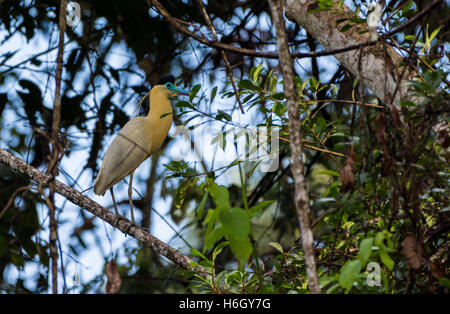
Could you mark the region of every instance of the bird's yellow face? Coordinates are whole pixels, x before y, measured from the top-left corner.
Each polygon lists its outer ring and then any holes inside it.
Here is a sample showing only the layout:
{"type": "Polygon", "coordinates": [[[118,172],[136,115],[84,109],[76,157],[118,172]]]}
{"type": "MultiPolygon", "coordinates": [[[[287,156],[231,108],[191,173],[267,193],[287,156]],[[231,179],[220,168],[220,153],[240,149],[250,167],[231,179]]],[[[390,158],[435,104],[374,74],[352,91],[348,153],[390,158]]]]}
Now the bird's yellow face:
{"type": "Polygon", "coordinates": [[[189,95],[189,92],[185,90],[178,87],[172,83],[170,82],[168,82],[163,85],[168,95],[168,96],[185,95],[189,95]]]}

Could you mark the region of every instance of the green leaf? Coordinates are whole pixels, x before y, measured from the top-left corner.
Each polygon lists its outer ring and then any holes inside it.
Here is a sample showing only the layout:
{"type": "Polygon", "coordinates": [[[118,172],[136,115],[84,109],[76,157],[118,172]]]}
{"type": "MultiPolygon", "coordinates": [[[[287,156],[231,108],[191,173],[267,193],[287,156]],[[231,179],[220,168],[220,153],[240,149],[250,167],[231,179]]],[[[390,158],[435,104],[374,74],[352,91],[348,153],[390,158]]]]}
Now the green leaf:
{"type": "Polygon", "coordinates": [[[392,258],[389,255],[387,251],[387,249],[383,244],[380,248],[379,254],[382,262],[388,269],[392,271],[394,267],[394,262],[392,258]]]}
{"type": "Polygon", "coordinates": [[[175,107],[180,108],[180,109],[184,107],[191,108],[193,107],[191,103],[186,101],[185,101],[181,100],[183,101],[178,101],[175,105],[175,107]]]}
{"type": "Polygon", "coordinates": [[[355,89],[359,81],[359,77],[357,76],[356,76],[353,81],[352,85],[353,89],[355,89]]]}
{"type": "Polygon", "coordinates": [[[413,3],[413,2],[414,1],[410,0],[402,9],[401,11],[402,15],[403,16],[409,11],[413,3]]]}
{"type": "Polygon", "coordinates": [[[199,281],[200,281],[206,284],[206,285],[210,285],[210,282],[204,278],[196,274],[194,274],[195,277],[199,279],[199,281]]]}
{"type": "Polygon", "coordinates": [[[283,249],[281,245],[279,243],[275,242],[270,242],[269,245],[270,245],[280,252],[281,253],[283,253],[283,249]]]}
{"type": "Polygon", "coordinates": [[[190,260],[188,264],[189,266],[189,268],[198,268],[199,266],[200,265],[196,262],[192,260],[190,260]]]}
{"type": "Polygon", "coordinates": [[[411,101],[401,101],[400,104],[401,106],[412,107],[417,106],[417,104],[411,101]]]}
{"type": "Polygon", "coordinates": [[[176,195],[174,200],[175,206],[175,208],[179,209],[182,208],[184,203],[187,192],[195,185],[196,181],[198,181],[198,177],[193,180],[189,179],[186,181],[180,183],[180,184],[176,190],[176,195]]]}
{"type": "Polygon", "coordinates": [[[320,117],[315,121],[318,129],[318,133],[326,132],[327,130],[327,124],[325,120],[321,117],[320,117]]]}
{"type": "Polygon", "coordinates": [[[214,249],[212,256],[212,261],[216,261],[215,260],[218,254],[222,251],[225,246],[229,245],[229,242],[227,241],[225,241],[221,243],[214,249]]]}
{"type": "Polygon", "coordinates": [[[320,278],[319,280],[320,284],[320,288],[322,289],[331,283],[335,281],[336,281],[337,277],[333,275],[329,275],[331,276],[325,276],[320,278]]]}
{"type": "Polygon", "coordinates": [[[192,101],[198,92],[200,90],[201,86],[202,85],[198,84],[194,86],[191,90],[189,94],[189,101],[192,102],[192,101]]]}
{"type": "Polygon", "coordinates": [[[220,207],[224,207],[228,208],[231,207],[229,199],[229,192],[227,188],[225,186],[221,185],[217,185],[216,183],[212,183],[208,188],[210,194],[218,208],[220,207]]]}
{"type": "Polygon", "coordinates": [[[330,170],[321,170],[313,173],[315,174],[313,175],[322,174],[333,176],[339,177],[341,175],[338,172],[330,170]]]}
{"type": "Polygon", "coordinates": [[[262,70],[262,68],[263,64],[261,62],[256,68],[254,72],[253,73],[253,77],[252,77],[254,82],[257,83],[259,75],[262,70]]]}
{"type": "Polygon", "coordinates": [[[231,116],[227,113],[221,110],[218,110],[218,114],[216,115],[215,119],[220,121],[221,120],[225,120],[230,121],[232,120],[231,116]]]}
{"type": "Polygon", "coordinates": [[[327,288],[326,294],[331,294],[335,292],[340,286],[340,285],[341,284],[337,283],[331,287],[328,290],[327,288]]]}
{"type": "Polygon", "coordinates": [[[160,115],[160,119],[161,119],[167,116],[172,114],[172,112],[168,112],[170,113],[167,113],[160,115]]]}
{"type": "Polygon", "coordinates": [[[272,76],[270,79],[270,92],[271,94],[275,94],[276,93],[276,89],[277,81],[278,80],[276,76],[272,76]]]}
{"type": "Polygon", "coordinates": [[[378,232],[375,238],[374,243],[375,245],[380,247],[383,246],[384,246],[383,240],[384,240],[386,235],[385,234],[384,232],[378,232]]]}
{"type": "Polygon", "coordinates": [[[257,166],[262,162],[260,161],[256,162],[255,163],[249,171],[247,176],[248,178],[249,179],[250,179],[257,166]]]}
{"type": "Polygon", "coordinates": [[[212,234],[215,230],[214,228],[218,219],[218,213],[219,211],[215,209],[209,209],[204,220],[204,225],[206,225],[205,236],[204,234],[205,242],[205,246],[203,251],[205,251],[209,249],[213,246],[216,241],[213,241],[212,236],[213,238],[212,234]]]}
{"type": "Polygon", "coordinates": [[[404,36],[404,39],[407,40],[414,41],[416,40],[416,36],[412,35],[408,35],[404,36]]]}
{"type": "Polygon", "coordinates": [[[165,167],[170,170],[174,173],[181,173],[185,171],[188,167],[188,164],[184,161],[177,161],[173,160],[168,164],[164,164],[165,167]]]}
{"type": "Polygon", "coordinates": [[[212,248],[216,242],[217,243],[224,235],[225,237],[225,232],[223,228],[224,227],[218,227],[216,228],[207,234],[205,232],[205,238],[204,251],[206,251],[212,248]]]}
{"type": "Polygon", "coordinates": [[[281,117],[284,115],[287,110],[286,103],[276,102],[272,108],[272,112],[273,112],[277,115],[281,117]]]}
{"type": "Polygon", "coordinates": [[[362,264],[360,260],[358,259],[356,260],[348,261],[342,266],[339,279],[339,282],[341,286],[342,287],[348,291],[350,290],[358,276],[362,268],[362,264]]]}
{"type": "Polygon", "coordinates": [[[388,253],[389,249],[392,249],[393,245],[391,240],[390,239],[390,233],[386,231],[382,231],[384,232],[378,232],[374,240],[374,244],[379,247],[379,254],[380,258],[383,263],[389,270],[393,270],[394,266],[394,262],[388,253]],[[385,243],[385,239],[387,240],[388,248],[385,243]]]}
{"type": "Polygon", "coordinates": [[[303,92],[309,80],[306,80],[302,83],[301,84],[299,94],[302,95],[303,95],[303,92]]]}
{"type": "Polygon", "coordinates": [[[344,32],[350,29],[352,26],[351,24],[347,24],[343,26],[340,30],[340,32],[344,32]]]}
{"type": "Polygon", "coordinates": [[[217,91],[217,86],[213,88],[211,94],[210,100],[210,104],[212,104],[215,98],[217,91]]]}
{"type": "Polygon", "coordinates": [[[255,96],[255,94],[250,94],[248,95],[244,98],[242,102],[245,103],[247,103],[249,100],[255,96]]]}
{"type": "Polygon", "coordinates": [[[261,215],[261,211],[268,206],[274,202],[276,202],[273,200],[267,200],[253,206],[248,209],[248,214],[249,212],[250,217],[259,216],[261,215]]]}
{"type": "Polygon", "coordinates": [[[309,80],[309,81],[312,91],[317,91],[318,88],[320,84],[320,80],[319,82],[314,76],[311,76],[309,80]]]}
{"type": "Polygon", "coordinates": [[[450,288],[450,279],[449,279],[445,277],[444,277],[439,280],[439,284],[440,284],[445,287],[450,288]]]}
{"type": "Polygon", "coordinates": [[[206,202],[208,198],[208,192],[205,192],[199,205],[196,210],[196,215],[200,218],[202,218],[206,202]]]}
{"type": "Polygon", "coordinates": [[[227,284],[231,285],[236,284],[238,284],[242,282],[242,273],[236,270],[235,270],[231,272],[230,272],[226,278],[226,280],[227,284]]]}
{"type": "Polygon", "coordinates": [[[221,133],[218,133],[211,141],[210,145],[212,145],[216,143],[218,144],[220,148],[224,151],[225,150],[226,142],[226,138],[225,134],[221,133]]]}
{"type": "Polygon", "coordinates": [[[251,244],[249,236],[250,232],[250,220],[245,210],[239,208],[233,207],[235,208],[221,208],[219,215],[219,219],[224,229],[226,238],[230,243],[230,247],[233,253],[238,260],[241,266],[246,263],[252,252],[253,248],[251,244]]]}
{"type": "Polygon", "coordinates": [[[342,19],[337,19],[336,22],[336,26],[343,22],[347,20],[347,18],[340,18],[342,19]]]}
{"type": "Polygon", "coordinates": [[[254,84],[254,83],[249,80],[241,80],[238,84],[239,88],[244,89],[250,90],[258,92],[261,92],[262,90],[262,88],[254,84]]]}
{"type": "Polygon", "coordinates": [[[362,240],[359,247],[358,257],[362,264],[364,266],[366,263],[371,254],[372,247],[373,243],[373,238],[371,237],[362,240]]]}
{"type": "Polygon", "coordinates": [[[204,225],[212,223],[214,223],[216,219],[216,212],[218,212],[214,209],[209,209],[204,220],[204,225]]]}
{"type": "Polygon", "coordinates": [[[203,259],[207,260],[207,258],[200,252],[194,248],[191,248],[190,250],[191,254],[193,254],[195,256],[201,257],[203,259]]]}
{"type": "Polygon", "coordinates": [[[335,132],[337,133],[333,133],[333,134],[329,136],[332,137],[343,137],[348,136],[344,133],[340,132],[335,132]]]}
{"type": "Polygon", "coordinates": [[[436,37],[440,30],[441,30],[442,26],[440,26],[434,30],[427,41],[427,44],[431,44],[432,40],[436,37]]]}

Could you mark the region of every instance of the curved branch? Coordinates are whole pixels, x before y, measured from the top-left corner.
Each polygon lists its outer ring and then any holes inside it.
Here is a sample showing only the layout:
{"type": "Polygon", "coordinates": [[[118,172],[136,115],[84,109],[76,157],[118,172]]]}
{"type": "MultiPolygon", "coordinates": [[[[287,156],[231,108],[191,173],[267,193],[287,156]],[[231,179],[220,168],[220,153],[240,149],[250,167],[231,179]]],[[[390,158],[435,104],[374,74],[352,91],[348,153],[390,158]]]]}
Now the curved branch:
{"type": "MultiPolygon", "coordinates": [[[[183,25],[184,21],[181,21],[174,17],[160,4],[158,0],[147,0],[147,2],[150,7],[154,6],[160,14],[182,33],[196,40],[201,43],[218,49],[240,54],[256,57],[276,59],[279,57],[277,52],[265,52],[229,45],[216,40],[212,41],[189,30],[183,25]]],[[[363,46],[375,45],[378,41],[371,41],[369,42],[361,43],[337,49],[322,51],[305,53],[295,52],[291,52],[291,56],[294,58],[303,58],[327,56],[352,50],[358,49],[363,46]]]]}
{"type": "MultiPolygon", "coordinates": [[[[72,188],[45,174],[5,150],[0,149],[0,162],[13,169],[28,176],[30,179],[43,186],[51,188],[57,193],[69,200],[74,204],[79,206],[113,226],[116,220],[115,214],[109,211],[94,201],[72,188]]],[[[205,277],[207,274],[205,269],[191,267],[192,259],[150,234],[145,230],[132,224],[129,220],[124,217],[120,216],[116,228],[123,232],[142,242],[157,253],[162,255],[181,267],[187,270],[194,271],[199,275],[205,277]]]]}
{"type": "MultiPolygon", "coordinates": [[[[236,83],[233,77],[233,74],[232,69],[229,62],[224,50],[220,50],[221,55],[223,60],[225,64],[226,70],[235,93],[236,99],[239,105],[242,114],[244,114],[245,113],[240,98],[239,91],[236,85],[236,83]]],[[[214,27],[204,6],[202,0],[197,0],[198,5],[199,5],[206,22],[208,25],[214,37],[214,41],[219,41],[214,27]]]]}
{"type": "MultiPolygon", "coordinates": [[[[279,57],[277,52],[265,52],[244,48],[238,47],[223,43],[217,40],[212,41],[187,29],[183,24],[187,22],[181,21],[174,17],[162,6],[158,0],[147,0],[149,7],[154,6],[161,15],[182,33],[196,40],[201,43],[209,46],[215,48],[235,53],[256,57],[275,59],[279,57]]],[[[295,52],[290,53],[292,58],[306,58],[328,56],[346,52],[364,47],[373,46],[391,36],[399,32],[419,18],[429,11],[436,5],[443,0],[434,0],[429,6],[406,22],[391,31],[380,36],[377,40],[360,42],[355,44],[351,44],[344,47],[333,49],[307,53],[295,52]]]]}

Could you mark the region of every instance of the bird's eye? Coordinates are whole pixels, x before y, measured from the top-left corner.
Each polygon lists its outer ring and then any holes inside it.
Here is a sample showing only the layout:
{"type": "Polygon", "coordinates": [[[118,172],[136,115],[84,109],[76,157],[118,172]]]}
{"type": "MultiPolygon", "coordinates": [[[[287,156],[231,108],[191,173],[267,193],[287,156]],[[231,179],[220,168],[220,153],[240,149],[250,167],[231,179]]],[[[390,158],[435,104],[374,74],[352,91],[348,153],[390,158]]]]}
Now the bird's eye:
{"type": "Polygon", "coordinates": [[[169,81],[167,84],[166,82],[166,87],[170,88],[171,86],[172,88],[172,85],[169,81]]]}

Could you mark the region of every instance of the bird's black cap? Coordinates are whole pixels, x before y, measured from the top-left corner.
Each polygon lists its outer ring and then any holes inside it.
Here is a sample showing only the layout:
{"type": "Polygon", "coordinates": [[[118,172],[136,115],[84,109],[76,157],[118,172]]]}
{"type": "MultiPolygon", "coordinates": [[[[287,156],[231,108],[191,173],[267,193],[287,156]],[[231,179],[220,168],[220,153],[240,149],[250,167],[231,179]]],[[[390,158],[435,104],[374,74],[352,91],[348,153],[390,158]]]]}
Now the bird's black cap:
{"type": "Polygon", "coordinates": [[[158,81],[156,84],[157,85],[163,85],[169,82],[172,83],[176,82],[175,81],[175,79],[173,75],[169,74],[164,74],[158,81]]]}

